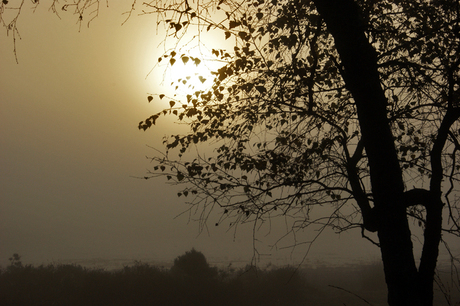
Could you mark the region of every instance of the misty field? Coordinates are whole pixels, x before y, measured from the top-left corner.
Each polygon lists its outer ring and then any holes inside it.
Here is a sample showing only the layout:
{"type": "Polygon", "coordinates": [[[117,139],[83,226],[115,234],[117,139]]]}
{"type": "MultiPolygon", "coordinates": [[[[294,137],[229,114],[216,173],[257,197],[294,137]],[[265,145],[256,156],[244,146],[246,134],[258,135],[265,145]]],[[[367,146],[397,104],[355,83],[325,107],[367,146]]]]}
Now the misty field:
{"type": "MultiPolygon", "coordinates": [[[[209,266],[204,256],[199,252],[193,250],[175,259],[173,268],[158,267],[139,262],[118,270],[89,269],[78,265],[60,264],[41,265],[37,267],[22,264],[19,256],[10,260],[11,264],[0,271],[0,305],[160,305],[164,306],[175,305],[245,305],[249,306],[262,305],[357,305],[385,305],[386,291],[382,270],[379,264],[350,267],[326,267],[318,268],[272,267],[263,269],[250,266],[236,269],[230,266],[224,269],[209,266]]],[[[441,295],[439,300],[443,306],[447,304],[441,295]]]]}

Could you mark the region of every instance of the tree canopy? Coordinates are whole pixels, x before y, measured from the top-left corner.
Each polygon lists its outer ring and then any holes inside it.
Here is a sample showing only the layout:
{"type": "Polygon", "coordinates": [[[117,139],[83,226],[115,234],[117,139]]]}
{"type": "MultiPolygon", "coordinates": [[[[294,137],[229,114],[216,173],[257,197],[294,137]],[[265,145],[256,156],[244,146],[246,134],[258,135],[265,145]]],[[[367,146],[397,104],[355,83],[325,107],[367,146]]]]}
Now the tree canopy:
{"type": "MultiPolygon", "coordinates": [[[[225,38],[235,42],[232,50],[212,49],[213,56],[226,64],[214,72],[215,79],[211,90],[190,92],[182,100],[175,98],[170,101],[171,108],[151,116],[138,124],[141,130],[152,128],[162,115],[173,115],[190,126],[190,133],[168,137],[165,141],[166,153],[153,158],[158,164],[152,171],[152,175],[164,175],[172,182],[187,183],[181,195],[194,195],[193,203],[205,207],[217,204],[224,208],[225,214],[236,216],[237,220],[262,220],[272,214],[291,214],[299,217],[296,226],[303,227],[318,221],[308,218],[310,210],[316,206],[330,205],[334,207],[333,214],[322,222],[340,229],[365,226],[361,214],[374,207],[368,151],[364,146],[360,115],[348,83],[346,70],[328,26],[312,1],[258,1],[250,2],[210,1],[193,6],[187,1],[169,1],[163,6],[152,2],[147,7],[162,16],[170,29],[171,39],[181,39],[186,32],[199,35],[220,30],[225,38]],[[211,156],[197,155],[193,147],[201,142],[212,143],[216,154],[211,156]],[[222,20],[213,18],[214,12],[225,12],[222,20]],[[186,160],[187,151],[196,158],[186,160]]],[[[357,1],[361,12],[359,26],[373,49],[381,86],[385,100],[368,102],[371,112],[384,114],[394,142],[394,150],[404,182],[404,190],[427,188],[442,191],[449,213],[446,231],[458,234],[458,212],[455,203],[455,186],[458,181],[459,167],[456,163],[459,148],[458,137],[459,92],[458,75],[459,57],[457,52],[459,43],[458,6],[451,1],[433,1],[415,4],[407,1],[357,1]]],[[[408,213],[424,224],[423,208],[411,207],[408,213]]],[[[172,64],[185,57],[173,51],[163,56],[172,64]]],[[[387,160],[376,160],[385,168],[387,160]]],[[[160,93],[159,98],[168,99],[160,93]]]]}

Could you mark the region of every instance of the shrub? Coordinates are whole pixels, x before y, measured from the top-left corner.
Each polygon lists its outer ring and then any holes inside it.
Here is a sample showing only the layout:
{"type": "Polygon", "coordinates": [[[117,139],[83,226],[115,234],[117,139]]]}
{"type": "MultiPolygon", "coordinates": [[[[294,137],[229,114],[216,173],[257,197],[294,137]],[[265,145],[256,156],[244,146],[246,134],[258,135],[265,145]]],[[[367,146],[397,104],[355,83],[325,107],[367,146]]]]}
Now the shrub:
{"type": "Polygon", "coordinates": [[[178,257],[174,260],[174,264],[170,271],[175,275],[184,278],[192,278],[196,280],[204,280],[214,278],[218,275],[217,270],[218,269],[210,267],[203,253],[199,252],[192,248],[192,250],[178,257]]]}

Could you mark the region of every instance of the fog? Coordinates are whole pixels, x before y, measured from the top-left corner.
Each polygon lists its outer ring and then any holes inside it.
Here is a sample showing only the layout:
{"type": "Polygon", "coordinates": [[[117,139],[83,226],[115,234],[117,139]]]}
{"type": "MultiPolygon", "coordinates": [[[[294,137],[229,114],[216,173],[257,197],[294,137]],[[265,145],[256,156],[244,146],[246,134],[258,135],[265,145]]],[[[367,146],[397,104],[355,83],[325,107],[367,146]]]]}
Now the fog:
{"type": "MultiPolygon", "coordinates": [[[[90,265],[95,262],[143,260],[165,262],[194,247],[204,252],[209,260],[214,263],[231,262],[249,263],[255,257],[251,225],[241,225],[236,231],[225,226],[213,226],[219,215],[211,216],[208,228],[201,232],[196,222],[186,214],[179,215],[187,209],[183,199],[176,196],[178,187],[167,185],[163,179],[145,180],[135,178],[143,176],[150,165],[145,156],[155,154],[148,146],[161,148],[162,137],[178,128],[171,122],[164,121],[146,133],[137,129],[137,123],[166,106],[147,102],[147,94],[158,92],[158,77],[148,75],[162,50],[159,45],[163,37],[155,31],[155,19],[150,16],[134,16],[121,27],[126,17],[120,14],[129,8],[115,5],[104,9],[88,28],[83,24],[80,32],[74,15],[62,12],[60,19],[48,11],[46,4],[40,4],[35,12],[28,8],[23,9],[18,25],[21,39],[16,41],[17,64],[11,35],[7,37],[4,28],[0,37],[0,103],[1,155],[0,168],[0,266],[6,266],[12,253],[19,253],[25,263],[76,262],[90,265]]],[[[331,266],[380,261],[378,248],[360,237],[359,229],[341,234],[325,231],[307,254],[308,244],[303,244],[291,249],[292,240],[272,246],[285,232],[283,220],[277,220],[270,231],[264,228],[257,243],[260,263],[293,264],[305,263],[313,266],[331,266]]],[[[315,233],[299,232],[300,241],[308,241],[315,233]]]]}

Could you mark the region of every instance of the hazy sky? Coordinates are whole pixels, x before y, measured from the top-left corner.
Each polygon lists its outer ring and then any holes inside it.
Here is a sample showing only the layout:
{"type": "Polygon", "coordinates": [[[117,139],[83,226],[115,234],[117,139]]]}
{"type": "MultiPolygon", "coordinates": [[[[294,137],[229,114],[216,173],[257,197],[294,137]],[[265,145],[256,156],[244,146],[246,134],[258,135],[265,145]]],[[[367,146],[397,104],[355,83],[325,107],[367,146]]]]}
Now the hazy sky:
{"type": "MultiPolygon", "coordinates": [[[[147,132],[137,130],[138,122],[165,107],[156,100],[147,104],[147,94],[157,92],[158,77],[145,78],[163,50],[157,46],[164,36],[156,32],[154,16],[132,17],[124,26],[121,12],[130,8],[127,1],[127,6],[103,8],[99,17],[79,32],[75,16],[62,13],[61,20],[48,11],[47,3],[42,3],[34,13],[25,6],[18,24],[22,39],[16,45],[19,64],[15,62],[12,40],[3,28],[0,37],[0,201],[0,265],[5,266],[13,252],[22,255],[24,263],[38,263],[73,259],[112,258],[143,259],[147,258],[163,260],[171,259],[194,247],[211,259],[250,260],[253,253],[250,225],[240,227],[236,235],[225,226],[215,227],[210,219],[209,233],[198,234],[198,223],[188,221],[187,216],[173,218],[186,208],[182,199],[176,197],[177,187],[165,185],[164,180],[138,180],[132,176],[143,176],[150,163],[144,156],[154,154],[146,145],[161,148],[161,138],[173,129],[172,123],[165,122],[147,132]]],[[[360,260],[379,260],[378,249],[360,237],[359,230],[339,235],[326,235],[313,247],[309,261],[360,260]]],[[[282,226],[270,236],[261,233],[260,251],[267,254],[265,260],[286,259],[286,263],[298,263],[305,251],[306,247],[299,247],[290,260],[290,250],[271,250],[267,247],[283,233],[282,226]]],[[[299,233],[302,239],[308,239],[308,233],[299,233]]]]}

